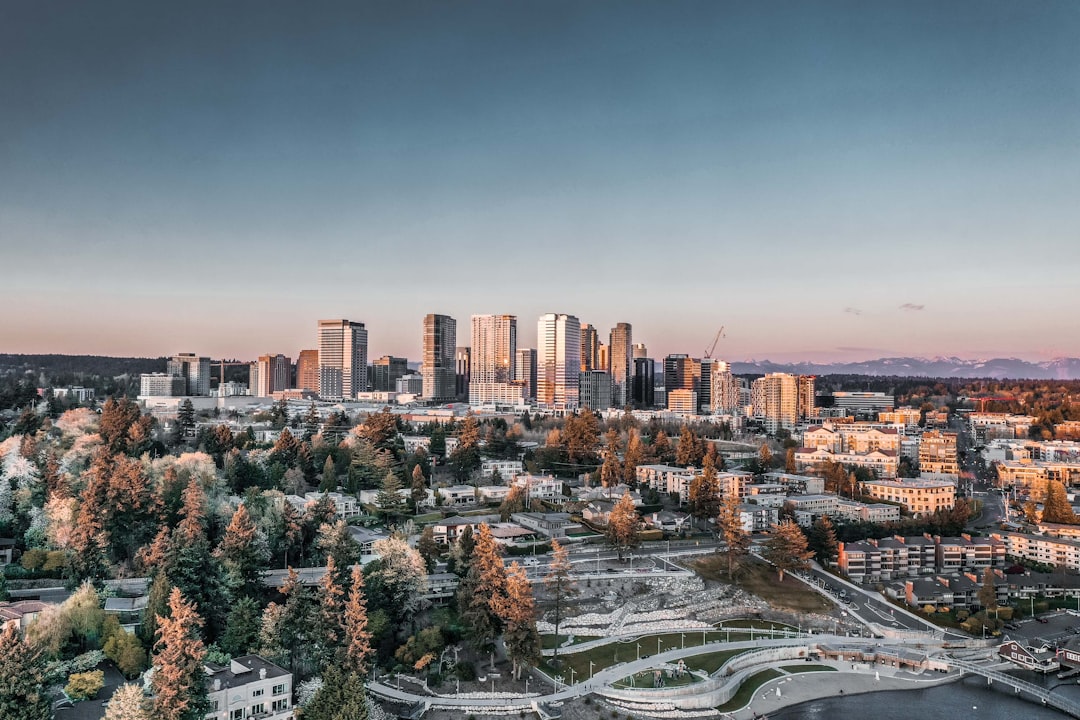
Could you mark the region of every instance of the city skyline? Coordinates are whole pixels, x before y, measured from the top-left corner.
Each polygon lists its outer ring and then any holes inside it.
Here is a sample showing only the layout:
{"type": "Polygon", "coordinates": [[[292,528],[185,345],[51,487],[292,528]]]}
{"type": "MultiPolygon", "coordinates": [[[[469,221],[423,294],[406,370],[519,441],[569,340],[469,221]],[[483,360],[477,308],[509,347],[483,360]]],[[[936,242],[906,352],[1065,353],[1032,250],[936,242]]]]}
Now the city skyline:
{"type": "Polygon", "coordinates": [[[1073,2],[860,3],[825,0],[781,7],[766,3],[678,2],[504,4],[495,2],[258,4],[8,3],[0,8],[0,244],[5,269],[0,316],[0,352],[166,356],[184,348],[215,357],[249,358],[316,347],[311,327],[318,318],[344,317],[365,323],[373,354],[420,358],[424,314],[512,313],[523,320],[518,347],[536,347],[532,321],[555,308],[606,333],[626,321],[656,359],[675,352],[700,357],[720,326],[728,329],[715,354],[727,360],[840,361],[895,356],[1080,358],[1080,318],[1070,312],[1080,260],[1080,83],[1080,8],[1073,2]]]}

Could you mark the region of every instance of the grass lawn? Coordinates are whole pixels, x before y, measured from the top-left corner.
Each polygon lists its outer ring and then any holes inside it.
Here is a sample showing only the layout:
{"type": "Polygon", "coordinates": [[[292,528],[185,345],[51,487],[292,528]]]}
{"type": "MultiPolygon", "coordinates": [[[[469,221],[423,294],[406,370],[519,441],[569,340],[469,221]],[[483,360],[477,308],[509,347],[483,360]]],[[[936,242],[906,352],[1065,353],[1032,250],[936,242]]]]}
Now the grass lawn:
{"type": "MultiPolygon", "coordinates": [[[[553,649],[556,645],[555,640],[555,636],[551,634],[546,634],[541,636],[543,649],[553,649]]],[[[598,636],[591,636],[575,635],[573,644],[579,644],[598,639],[598,636]]],[[[568,639],[569,635],[560,634],[559,641],[560,645],[568,639]]]]}
{"type": "Polygon", "coordinates": [[[810,672],[837,671],[834,667],[808,663],[804,665],[800,665],[782,666],[781,669],[791,674],[810,672]]]}
{"type": "MultiPolygon", "coordinates": [[[[680,633],[667,634],[642,636],[638,641],[614,642],[582,651],[564,654],[560,652],[559,659],[560,667],[558,672],[549,666],[550,658],[546,658],[541,667],[544,672],[564,675],[565,681],[570,682],[569,668],[573,668],[575,681],[589,677],[590,661],[594,662],[592,672],[598,672],[602,669],[618,663],[637,659],[639,643],[641,657],[656,655],[659,641],[659,652],[683,647],[683,639],[680,633]]],[[[702,632],[686,632],[685,637],[685,647],[696,647],[702,645],[702,632]]],[[[725,641],[727,634],[722,632],[707,632],[706,639],[710,642],[725,641]]],[[[712,653],[701,656],[703,659],[729,652],[728,657],[746,650],[735,650],[712,653]]],[[[686,661],[688,667],[696,669],[700,666],[691,664],[694,659],[689,657],[686,661]]],[[[732,633],[732,640],[736,640],[736,634],[732,633]]]]}
{"type": "MultiPolygon", "coordinates": [[[[778,575],[775,569],[763,562],[750,558],[736,575],[735,584],[767,601],[771,605],[776,607],[804,613],[827,612],[835,607],[832,603],[799,580],[785,575],[783,582],[778,581],[778,575]]],[[[691,566],[703,578],[727,583],[726,562],[722,555],[713,555],[697,561],[691,566]]]]}
{"type": "Polygon", "coordinates": [[[783,630],[798,631],[797,627],[783,623],[777,622],[771,622],[758,619],[740,618],[741,619],[725,620],[720,623],[720,627],[741,628],[751,628],[769,630],[783,630]]]}
{"type": "Polygon", "coordinates": [[[722,712],[732,711],[744,707],[752,698],[757,689],[770,680],[781,676],[781,673],[772,669],[766,669],[751,676],[744,681],[735,695],[726,703],[716,708],[717,711],[722,712]]]}
{"type": "Polygon", "coordinates": [[[417,525],[423,525],[437,522],[443,519],[442,513],[438,512],[434,512],[416,516],[412,518],[417,525]]]}
{"type": "Polygon", "coordinates": [[[734,656],[750,650],[728,650],[696,656],[684,659],[685,666],[691,670],[701,670],[706,672],[710,675],[715,672],[726,662],[734,656]]]}

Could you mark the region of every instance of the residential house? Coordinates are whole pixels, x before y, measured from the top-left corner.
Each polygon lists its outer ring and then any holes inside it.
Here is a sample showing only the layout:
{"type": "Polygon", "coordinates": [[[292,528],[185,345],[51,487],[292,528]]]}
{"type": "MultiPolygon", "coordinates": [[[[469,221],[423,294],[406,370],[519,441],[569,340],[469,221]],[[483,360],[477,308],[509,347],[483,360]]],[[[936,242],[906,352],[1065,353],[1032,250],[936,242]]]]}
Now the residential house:
{"type": "Polygon", "coordinates": [[[263,720],[286,720],[294,717],[292,702],[292,674],[258,655],[246,655],[232,660],[227,667],[208,662],[204,663],[208,688],[208,698],[211,710],[205,716],[206,720],[242,720],[253,717],[263,720]]]}

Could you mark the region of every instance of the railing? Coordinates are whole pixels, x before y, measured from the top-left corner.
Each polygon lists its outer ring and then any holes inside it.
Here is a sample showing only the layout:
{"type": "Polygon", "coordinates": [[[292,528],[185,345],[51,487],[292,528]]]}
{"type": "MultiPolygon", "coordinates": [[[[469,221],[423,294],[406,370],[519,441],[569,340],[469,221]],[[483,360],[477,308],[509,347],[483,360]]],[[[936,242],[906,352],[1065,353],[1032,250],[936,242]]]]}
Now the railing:
{"type": "Polygon", "coordinates": [[[951,659],[946,659],[949,665],[965,672],[981,675],[991,681],[1000,682],[1041,700],[1045,704],[1063,711],[1076,718],[1080,718],[1080,704],[1053,693],[1043,687],[996,670],[991,669],[969,662],[951,659]]]}

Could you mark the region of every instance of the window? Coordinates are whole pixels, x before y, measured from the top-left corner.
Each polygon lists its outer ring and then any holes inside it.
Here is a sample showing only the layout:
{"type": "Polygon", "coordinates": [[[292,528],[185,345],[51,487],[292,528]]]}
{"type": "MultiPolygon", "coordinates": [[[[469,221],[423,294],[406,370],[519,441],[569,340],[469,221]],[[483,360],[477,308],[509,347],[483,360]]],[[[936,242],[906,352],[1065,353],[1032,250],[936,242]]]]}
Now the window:
{"type": "Polygon", "coordinates": [[[275,712],[279,712],[288,709],[288,699],[281,699],[273,702],[272,705],[272,710],[275,712]]]}
{"type": "Polygon", "coordinates": [[[243,720],[244,716],[244,710],[241,708],[237,709],[231,710],[230,716],[230,720],[243,720]]]}
{"type": "Polygon", "coordinates": [[[274,695],[280,695],[286,693],[286,686],[284,683],[273,686],[272,693],[274,695]]]}
{"type": "Polygon", "coordinates": [[[265,703],[259,703],[251,707],[251,715],[260,715],[265,713],[265,703]]]}
{"type": "Polygon", "coordinates": [[[252,697],[260,697],[264,695],[265,689],[263,688],[259,688],[252,691],[252,697]]]}

